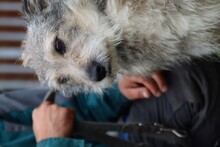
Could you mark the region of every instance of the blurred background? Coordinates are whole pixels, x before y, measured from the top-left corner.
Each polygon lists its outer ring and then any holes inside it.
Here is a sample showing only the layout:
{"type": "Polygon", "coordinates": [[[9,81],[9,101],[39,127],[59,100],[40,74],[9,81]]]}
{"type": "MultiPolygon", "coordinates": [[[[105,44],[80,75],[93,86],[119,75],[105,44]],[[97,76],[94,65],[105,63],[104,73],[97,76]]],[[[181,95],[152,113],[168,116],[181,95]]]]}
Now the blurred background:
{"type": "Polygon", "coordinates": [[[36,76],[33,71],[27,68],[22,67],[21,62],[19,59],[21,56],[22,50],[20,46],[21,46],[21,42],[23,39],[25,35],[26,28],[25,27],[25,22],[21,16],[19,10],[20,12],[21,6],[21,0],[0,0],[0,91],[9,90],[28,88],[41,88],[36,76]]]}

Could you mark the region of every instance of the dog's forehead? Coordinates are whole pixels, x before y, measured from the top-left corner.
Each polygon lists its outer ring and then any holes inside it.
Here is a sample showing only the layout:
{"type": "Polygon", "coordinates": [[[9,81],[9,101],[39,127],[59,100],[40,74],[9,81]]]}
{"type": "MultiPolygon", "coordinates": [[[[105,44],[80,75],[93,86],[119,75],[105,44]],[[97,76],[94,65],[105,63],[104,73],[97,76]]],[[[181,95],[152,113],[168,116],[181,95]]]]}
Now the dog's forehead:
{"type": "Polygon", "coordinates": [[[64,12],[61,12],[62,9],[60,9],[56,7],[54,8],[48,9],[46,12],[38,16],[37,15],[35,19],[33,19],[32,23],[35,23],[39,25],[46,24],[51,25],[49,26],[54,27],[58,26],[63,19],[64,12]]]}
{"type": "Polygon", "coordinates": [[[64,21],[63,17],[64,19],[65,14],[62,8],[61,7],[63,6],[58,7],[56,4],[52,4],[45,12],[40,15],[36,15],[28,24],[27,39],[33,43],[38,43],[43,41],[44,42],[47,37],[50,37],[51,39],[51,35],[56,33],[58,30],[60,26],[64,21]]]}

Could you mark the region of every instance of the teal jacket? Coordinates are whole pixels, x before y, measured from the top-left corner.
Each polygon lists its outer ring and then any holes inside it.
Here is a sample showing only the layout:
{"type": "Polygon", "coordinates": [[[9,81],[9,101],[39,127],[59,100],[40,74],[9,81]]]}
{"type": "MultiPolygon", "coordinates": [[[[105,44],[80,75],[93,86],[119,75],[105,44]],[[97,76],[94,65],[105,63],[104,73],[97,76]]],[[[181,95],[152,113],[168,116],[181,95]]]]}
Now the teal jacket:
{"type": "MultiPolygon", "coordinates": [[[[102,145],[94,144],[85,140],[80,139],[68,138],[49,138],[38,143],[35,142],[35,138],[33,132],[31,128],[32,124],[31,114],[33,109],[39,104],[39,101],[37,105],[33,103],[30,107],[27,106],[25,110],[16,110],[10,111],[3,113],[1,109],[0,110],[0,147],[30,147],[34,146],[41,147],[81,147],[104,146],[102,145]]],[[[86,94],[80,94],[76,96],[72,101],[62,102],[58,104],[64,107],[71,107],[76,109],[77,113],[76,117],[77,121],[86,121],[107,122],[116,121],[121,115],[121,111],[123,107],[129,104],[128,100],[122,95],[118,89],[116,83],[114,86],[105,90],[103,95],[99,95],[94,93],[86,94]]],[[[11,94],[4,93],[0,95],[0,105],[1,103],[1,97],[3,97],[2,100],[10,94],[10,99],[8,99],[8,105],[10,105],[10,100],[18,100],[12,98],[16,97],[20,93],[18,92],[13,95],[13,93],[11,94]]],[[[30,97],[33,93],[22,91],[22,93],[23,97],[30,97]]],[[[25,103],[26,98],[22,98],[20,95],[22,101],[25,103]]],[[[3,102],[5,103],[4,107],[7,107],[7,102],[3,102]]],[[[35,94],[33,97],[40,94],[35,94]]],[[[42,95],[41,97],[37,99],[42,99],[42,95]]]]}

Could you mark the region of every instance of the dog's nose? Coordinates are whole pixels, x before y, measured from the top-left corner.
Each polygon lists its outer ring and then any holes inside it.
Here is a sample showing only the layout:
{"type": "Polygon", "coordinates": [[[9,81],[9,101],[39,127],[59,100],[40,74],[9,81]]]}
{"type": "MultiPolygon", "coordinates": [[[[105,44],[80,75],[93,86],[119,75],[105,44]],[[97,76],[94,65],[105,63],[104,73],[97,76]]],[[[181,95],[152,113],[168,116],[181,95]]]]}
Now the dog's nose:
{"type": "Polygon", "coordinates": [[[87,72],[89,76],[90,80],[95,81],[97,82],[103,80],[106,76],[106,72],[107,74],[105,67],[101,65],[101,64],[96,61],[92,61],[91,63],[87,68],[87,72]]]}

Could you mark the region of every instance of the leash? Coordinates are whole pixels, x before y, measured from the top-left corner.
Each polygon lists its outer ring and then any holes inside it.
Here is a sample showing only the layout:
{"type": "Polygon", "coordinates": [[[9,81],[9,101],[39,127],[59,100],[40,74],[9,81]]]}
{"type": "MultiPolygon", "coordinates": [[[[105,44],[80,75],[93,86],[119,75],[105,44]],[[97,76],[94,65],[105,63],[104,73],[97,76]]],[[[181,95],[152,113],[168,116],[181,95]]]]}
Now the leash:
{"type": "MultiPolygon", "coordinates": [[[[151,145],[143,143],[139,144],[134,143],[132,142],[119,139],[119,138],[108,135],[108,132],[124,133],[128,134],[147,135],[147,136],[155,138],[166,141],[170,144],[177,144],[181,146],[182,147],[189,147],[190,141],[189,143],[188,135],[186,131],[178,130],[170,128],[167,128],[160,124],[156,123],[152,124],[134,123],[124,124],[110,123],[88,122],[76,122],[74,128],[74,132],[73,136],[76,137],[85,139],[91,141],[106,144],[113,147],[119,147],[123,146],[128,147],[152,147],[151,145]]],[[[53,91],[49,91],[46,95],[43,101],[49,101],[54,102],[55,98],[55,92],[53,91]]]]}
{"type": "Polygon", "coordinates": [[[135,144],[131,142],[122,140],[108,135],[106,135],[109,131],[112,132],[124,133],[131,134],[135,134],[140,135],[140,134],[166,141],[170,144],[177,144],[183,147],[189,147],[189,144],[187,132],[179,130],[168,128],[165,127],[156,123],[155,122],[152,126],[151,124],[133,123],[126,124],[108,123],[87,122],[79,122],[81,123],[76,123],[75,130],[75,132],[89,140],[95,141],[103,143],[108,144],[115,147],[121,146],[123,145],[127,147],[149,147],[149,144],[135,144]]]}

